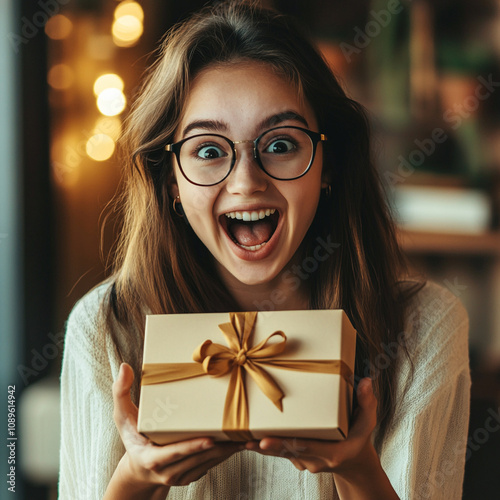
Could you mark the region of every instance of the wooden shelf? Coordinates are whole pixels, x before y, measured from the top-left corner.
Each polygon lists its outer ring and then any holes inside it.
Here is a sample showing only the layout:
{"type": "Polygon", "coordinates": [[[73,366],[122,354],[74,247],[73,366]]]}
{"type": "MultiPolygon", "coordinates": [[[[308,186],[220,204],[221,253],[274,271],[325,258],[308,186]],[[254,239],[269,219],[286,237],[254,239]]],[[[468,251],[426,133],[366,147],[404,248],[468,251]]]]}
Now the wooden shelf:
{"type": "Polygon", "coordinates": [[[421,254],[425,253],[446,254],[457,254],[500,257],[500,232],[491,232],[479,234],[453,233],[422,232],[418,231],[411,231],[400,229],[398,235],[399,241],[404,251],[409,254],[421,254]]]}

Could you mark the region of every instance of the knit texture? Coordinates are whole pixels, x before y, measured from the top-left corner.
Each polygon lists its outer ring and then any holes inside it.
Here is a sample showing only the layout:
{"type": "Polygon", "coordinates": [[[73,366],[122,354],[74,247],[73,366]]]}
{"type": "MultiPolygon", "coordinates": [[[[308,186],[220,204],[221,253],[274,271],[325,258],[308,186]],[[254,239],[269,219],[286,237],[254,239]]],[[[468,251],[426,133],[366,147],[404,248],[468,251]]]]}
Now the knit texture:
{"type": "MultiPolygon", "coordinates": [[[[436,284],[429,283],[412,298],[404,333],[414,367],[414,375],[410,380],[411,365],[395,344],[386,346],[387,355],[380,357],[374,368],[381,370],[396,359],[401,360],[397,388],[397,404],[394,417],[379,454],[383,468],[401,499],[455,500],[461,498],[469,415],[470,379],[468,360],[468,320],[466,311],[456,297],[436,284]]],[[[67,322],[61,378],[61,434],[59,500],[97,500],[102,498],[115,468],[125,451],[113,420],[112,385],[119,371],[119,363],[109,336],[98,328],[98,310],[108,285],[103,285],[91,291],[76,304],[67,322]]],[[[300,472],[285,458],[267,457],[254,452],[242,451],[210,470],[204,477],[188,486],[171,488],[167,498],[175,500],[251,500],[329,500],[338,498],[332,474],[300,472]]],[[[137,393],[132,393],[132,400],[137,401],[137,393]]]]}

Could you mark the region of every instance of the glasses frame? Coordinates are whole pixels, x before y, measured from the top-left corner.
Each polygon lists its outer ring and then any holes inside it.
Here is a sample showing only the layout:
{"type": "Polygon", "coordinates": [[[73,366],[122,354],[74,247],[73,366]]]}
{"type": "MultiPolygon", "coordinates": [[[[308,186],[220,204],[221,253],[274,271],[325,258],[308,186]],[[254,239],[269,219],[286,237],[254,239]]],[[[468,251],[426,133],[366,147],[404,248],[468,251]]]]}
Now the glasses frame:
{"type": "Polygon", "coordinates": [[[199,186],[210,187],[221,183],[230,175],[237,161],[237,151],[234,145],[246,143],[253,143],[253,156],[260,169],[273,179],[283,181],[289,181],[297,179],[305,175],[310,169],[314,161],[318,143],[328,141],[327,136],[321,133],[312,131],[305,128],[294,126],[279,126],[267,130],[262,133],[254,140],[232,141],[223,135],[210,133],[206,134],[199,134],[188,137],[180,141],[165,146],[165,150],[175,154],[181,172],[186,180],[192,184],[199,186]],[[295,129],[305,132],[311,140],[313,147],[311,158],[308,166],[301,174],[295,177],[287,179],[282,179],[272,175],[267,172],[263,165],[259,155],[257,146],[262,137],[270,132],[279,129],[295,129]],[[231,147],[233,153],[232,156],[231,164],[225,176],[219,181],[209,184],[200,184],[189,179],[183,169],[180,159],[180,151],[183,144],[191,139],[202,136],[217,137],[225,140],[231,147]]]}

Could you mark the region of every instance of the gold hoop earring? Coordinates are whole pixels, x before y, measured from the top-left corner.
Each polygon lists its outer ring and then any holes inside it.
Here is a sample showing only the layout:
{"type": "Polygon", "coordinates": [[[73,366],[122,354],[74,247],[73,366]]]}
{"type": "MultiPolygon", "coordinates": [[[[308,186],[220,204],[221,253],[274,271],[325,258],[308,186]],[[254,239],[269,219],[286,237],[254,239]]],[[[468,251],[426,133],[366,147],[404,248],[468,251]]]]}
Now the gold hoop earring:
{"type": "Polygon", "coordinates": [[[175,213],[180,217],[184,217],[185,214],[184,214],[180,200],[180,196],[176,196],[173,202],[172,206],[175,213]]]}

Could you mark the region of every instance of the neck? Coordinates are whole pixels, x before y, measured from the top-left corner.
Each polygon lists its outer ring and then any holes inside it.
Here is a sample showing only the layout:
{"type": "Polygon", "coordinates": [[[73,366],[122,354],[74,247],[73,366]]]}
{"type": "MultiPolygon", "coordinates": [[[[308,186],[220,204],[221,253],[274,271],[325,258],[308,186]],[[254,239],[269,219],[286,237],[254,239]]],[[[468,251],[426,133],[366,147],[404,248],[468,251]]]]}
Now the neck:
{"type": "Polygon", "coordinates": [[[242,311],[263,311],[286,310],[302,310],[309,309],[309,290],[308,283],[295,276],[290,275],[286,268],[281,273],[269,282],[255,285],[247,285],[235,279],[232,275],[221,272],[223,282],[230,293],[235,299],[242,311]]]}

